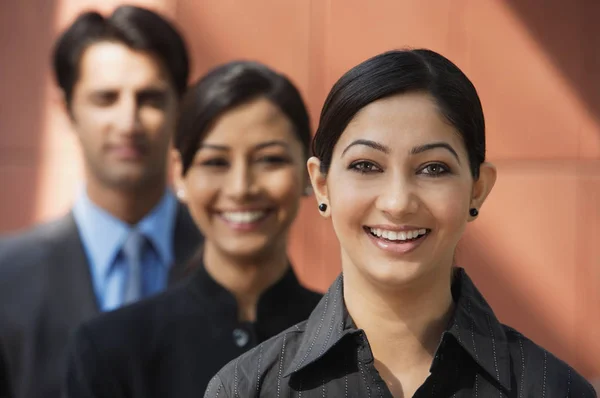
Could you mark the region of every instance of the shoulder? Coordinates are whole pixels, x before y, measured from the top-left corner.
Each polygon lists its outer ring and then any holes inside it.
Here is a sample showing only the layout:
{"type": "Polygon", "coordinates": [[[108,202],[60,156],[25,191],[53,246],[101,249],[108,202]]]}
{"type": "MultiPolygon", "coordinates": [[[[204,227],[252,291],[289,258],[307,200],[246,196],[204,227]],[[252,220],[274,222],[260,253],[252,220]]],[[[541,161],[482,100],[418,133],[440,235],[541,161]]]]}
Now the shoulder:
{"type": "MultiPolygon", "coordinates": [[[[47,249],[50,244],[56,239],[63,235],[68,224],[68,216],[55,220],[34,226],[30,228],[14,232],[0,236],[0,266],[4,265],[3,263],[10,260],[20,259],[34,255],[40,251],[39,249],[47,249]]],[[[75,228],[74,222],[72,227],[75,228]]]]}
{"type": "Polygon", "coordinates": [[[166,338],[162,335],[169,332],[174,323],[183,322],[200,322],[202,318],[197,303],[192,301],[187,284],[181,284],[153,297],[102,314],[82,324],[77,330],[74,338],[74,342],[92,342],[102,352],[103,356],[116,357],[132,352],[145,352],[151,350],[155,342],[161,338],[166,338]]]}
{"type": "Polygon", "coordinates": [[[546,393],[585,397],[596,397],[596,393],[590,383],[572,367],[542,347],[538,345],[518,331],[508,326],[503,325],[506,334],[517,379],[522,391],[541,391],[546,393]]]}
{"type": "Polygon", "coordinates": [[[282,377],[286,370],[284,364],[289,364],[297,353],[305,331],[307,321],[303,321],[278,334],[231,361],[220,370],[208,386],[205,397],[224,396],[218,395],[246,397],[255,396],[256,391],[260,389],[262,381],[266,379],[273,379],[273,376],[282,377]]]}
{"type": "Polygon", "coordinates": [[[41,284],[46,278],[41,274],[49,272],[48,267],[52,265],[53,253],[61,249],[61,244],[77,234],[76,226],[71,216],[67,215],[59,219],[35,226],[29,229],[1,236],[0,241],[0,292],[14,290],[8,288],[38,280],[41,284]],[[1,287],[6,285],[7,289],[1,287]]]}

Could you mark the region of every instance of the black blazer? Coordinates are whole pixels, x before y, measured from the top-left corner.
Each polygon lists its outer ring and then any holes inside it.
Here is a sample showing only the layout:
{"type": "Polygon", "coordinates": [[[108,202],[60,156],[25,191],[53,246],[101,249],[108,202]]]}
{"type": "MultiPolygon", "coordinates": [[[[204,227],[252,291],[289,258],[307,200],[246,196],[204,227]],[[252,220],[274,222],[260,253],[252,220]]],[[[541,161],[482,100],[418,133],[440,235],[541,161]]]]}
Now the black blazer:
{"type": "Polygon", "coordinates": [[[259,299],[256,323],[239,322],[237,304],[234,296],[211,278],[200,264],[194,276],[178,287],[154,297],[103,315],[82,325],[76,334],[70,349],[66,390],[68,398],[151,398],[156,397],[197,398],[202,396],[211,377],[227,362],[292,325],[307,318],[322,296],[301,286],[291,269],[259,299]]]}
{"type": "MultiPolygon", "coordinates": [[[[69,337],[80,323],[100,313],[93,287],[90,269],[73,215],[70,213],[56,221],[38,226],[26,232],[3,238],[0,242],[0,397],[23,398],[42,397],[46,398],[59,397],[66,364],[66,349],[69,337]]],[[[182,278],[185,266],[201,242],[201,236],[185,207],[179,203],[176,216],[174,238],[174,248],[175,264],[171,269],[169,284],[182,278]]]]}

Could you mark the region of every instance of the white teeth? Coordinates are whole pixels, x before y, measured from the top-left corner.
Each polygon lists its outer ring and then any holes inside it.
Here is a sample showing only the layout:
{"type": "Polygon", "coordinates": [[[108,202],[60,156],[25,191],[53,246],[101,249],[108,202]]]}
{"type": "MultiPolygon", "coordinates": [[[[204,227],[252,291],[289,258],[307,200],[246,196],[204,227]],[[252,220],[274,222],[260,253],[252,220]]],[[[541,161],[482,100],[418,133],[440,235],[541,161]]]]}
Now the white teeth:
{"type": "Polygon", "coordinates": [[[251,223],[256,221],[262,218],[267,213],[264,211],[250,211],[246,212],[223,212],[221,216],[227,220],[234,223],[251,223]]]}
{"type": "Polygon", "coordinates": [[[423,229],[408,231],[400,231],[400,232],[384,230],[375,228],[369,228],[370,232],[377,237],[381,237],[385,239],[395,241],[399,240],[400,241],[404,241],[416,238],[427,233],[427,229],[423,229]]]}

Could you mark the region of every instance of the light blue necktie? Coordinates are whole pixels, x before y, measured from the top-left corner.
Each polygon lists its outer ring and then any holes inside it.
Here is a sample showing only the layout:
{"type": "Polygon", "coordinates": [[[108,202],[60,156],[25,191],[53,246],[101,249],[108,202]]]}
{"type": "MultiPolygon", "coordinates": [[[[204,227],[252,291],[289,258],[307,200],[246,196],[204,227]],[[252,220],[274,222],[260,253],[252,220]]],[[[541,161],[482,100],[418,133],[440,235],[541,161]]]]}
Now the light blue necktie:
{"type": "Polygon", "coordinates": [[[122,251],[126,266],[127,273],[126,271],[122,300],[122,305],[134,302],[142,298],[142,265],[143,251],[145,247],[146,239],[142,233],[135,229],[132,229],[122,247],[122,251]]]}

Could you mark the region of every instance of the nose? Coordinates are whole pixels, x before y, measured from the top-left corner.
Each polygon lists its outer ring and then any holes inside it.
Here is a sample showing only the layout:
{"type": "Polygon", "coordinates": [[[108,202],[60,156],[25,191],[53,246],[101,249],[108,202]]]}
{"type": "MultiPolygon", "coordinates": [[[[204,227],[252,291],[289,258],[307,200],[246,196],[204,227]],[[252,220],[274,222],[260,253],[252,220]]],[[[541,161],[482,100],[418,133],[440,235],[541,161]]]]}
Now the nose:
{"type": "Polygon", "coordinates": [[[236,162],[231,167],[226,179],[225,179],[223,188],[227,195],[232,199],[239,202],[247,199],[256,193],[256,181],[251,169],[245,162],[236,162]]]}
{"type": "Polygon", "coordinates": [[[136,100],[130,96],[122,96],[121,100],[117,109],[117,113],[115,116],[115,124],[120,134],[131,135],[139,131],[140,125],[138,104],[136,100]]]}
{"type": "Polygon", "coordinates": [[[385,214],[392,220],[402,220],[408,215],[415,214],[419,207],[419,199],[415,185],[409,178],[397,174],[391,176],[381,187],[381,192],[376,201],[376,207],[385,214]]]}

